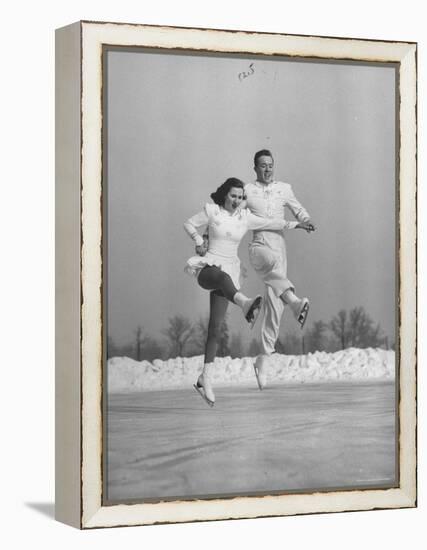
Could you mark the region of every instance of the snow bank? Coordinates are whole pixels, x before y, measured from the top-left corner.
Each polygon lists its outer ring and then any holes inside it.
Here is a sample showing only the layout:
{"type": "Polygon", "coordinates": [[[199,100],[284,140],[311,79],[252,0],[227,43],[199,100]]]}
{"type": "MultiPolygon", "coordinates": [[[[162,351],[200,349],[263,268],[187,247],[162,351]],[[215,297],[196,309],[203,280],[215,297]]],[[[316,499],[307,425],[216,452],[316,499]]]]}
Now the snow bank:
{"type": "MultiPolygon", "coordinates": [[[[287,382],[292,383],[378,379],[395,379],[395,354],[393,350],[349,348],[335,353],[317,352],[308,355],[292,356],[277,354],[272,355],[268,361],[267,371],[269,384],[274,384],[287,382]]],[[[145,391],[189,387],[195,382],[203,366],[203,356],[186,358],[175,358],[164,361],[160,360],[138,362],[126,357],[116,357],[108,360],[108,391],[112,393],[119,392],[145,391]]],[[[254,358],[216,358],[213,379],[214,386],[245,385],[256,383],[253,368],[254,358]]]]}

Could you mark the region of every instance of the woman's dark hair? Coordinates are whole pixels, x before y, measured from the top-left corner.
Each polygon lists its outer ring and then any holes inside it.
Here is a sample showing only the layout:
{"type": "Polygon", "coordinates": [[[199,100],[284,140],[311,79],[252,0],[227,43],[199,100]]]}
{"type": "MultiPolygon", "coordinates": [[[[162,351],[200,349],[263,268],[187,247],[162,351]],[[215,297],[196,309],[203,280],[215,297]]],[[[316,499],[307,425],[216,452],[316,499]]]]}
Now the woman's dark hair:
{"type": "Polygon", "coordinates": [[[224,206],[226,196],[229,192],[231,188],[239,188],[244,189],[244,183],[237,178],[231,177],[226,180],[215,192],[210,195],[211,199],[217,204],[221,206],[224,206]]]}

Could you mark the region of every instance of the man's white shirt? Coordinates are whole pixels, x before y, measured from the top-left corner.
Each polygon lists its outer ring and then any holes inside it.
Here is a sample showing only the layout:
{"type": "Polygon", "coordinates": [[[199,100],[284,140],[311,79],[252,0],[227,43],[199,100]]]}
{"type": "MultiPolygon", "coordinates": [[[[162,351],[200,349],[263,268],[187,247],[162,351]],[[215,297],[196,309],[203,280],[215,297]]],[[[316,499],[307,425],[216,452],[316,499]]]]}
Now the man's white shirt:
{"type": "MultiPolygon", "coordinates": [[[[310,220],[310,215],[296,198],[294,193],[290,184],[279,181],[274,181],[268,184],[256,182],[250,183],[245,186],[246,205],[253,214],[264,217],[285,219],[285,209],[288,208],[299,222],[306,222],[310,220]]],[[[254,231],[253,238],[253,242],[269,244],[277,246],[283,239],[283,232],[259,231],[254,231]]]]}

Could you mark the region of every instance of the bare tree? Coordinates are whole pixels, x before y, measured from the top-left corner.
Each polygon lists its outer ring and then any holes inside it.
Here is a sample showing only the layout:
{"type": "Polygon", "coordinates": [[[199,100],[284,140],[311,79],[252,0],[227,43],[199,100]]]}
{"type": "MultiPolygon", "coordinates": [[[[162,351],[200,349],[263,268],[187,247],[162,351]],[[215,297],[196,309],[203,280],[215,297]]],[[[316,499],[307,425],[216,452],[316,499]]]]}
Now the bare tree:
{"type": "Polygon", "coordinates": [[[169,339],[170,351],[171,356],[179,357],[183,357],[185,352],[186,346],[188,346],[195,333],[195,328],[188,319],[180,315],[176,315],[176,316],[169,318],[169,327],[161,332],[169,339]]]}
{"type": "Polygon", "coordinates": [[[162,358],[162,350],[160,346],[156,340],[151,337],[147,335],[143,335],[143,331],[142,326],[138,325],[137,329],[134,334],[135,334],[135,342],[133,346],[135,352],[131,355],[138,361],[146,360],[151,361],[158,358],[162,358]]]}
{"type": "Polygon", "coordinates": [[[241,334],[239,333],[233,333],[231,338],[230,347],[230,356],[233,358],[238,358],[243,357],[243,352],[244,354],[241,334]]]}
{"type": "Polygon", "coordinates": [[[379,323],[375,327],[373,321],[361,306],[350,310],[349,321],[349,336],[350,334],[349,342],[351,346],[363,348],[368,347],[378,347],[384,342],[379,323]]]}
{"type": "Polygon", "coordinates": [[[281,339],[276,342],[275,348],[278,353],[290,355],[298,355],[302,353],[303,345],[302,338],[298,336],[293,331],[285,334],[281,339]]]}
{"type": "Polygon", "coordinates": [[[107,351],[107,358],[118,357],[128,357],[136,360],[135,346],[133,342],[128,343],[123,345],[116,345],[111,343],[113,342],[109,340],[107,351]]]}
{"type": "MultiPolygon", "coordinates": [[[[200,318],[196,324],[194,334],[192,340],[194,347],[193,351],[196,353],[204,353],[208,332],[208,326],[209,318],[200,318]]],[[[229,338],[229,331],[227,321],[225,318],[221,325],[218,339],[217,356],[222,357],[230,355],[229,338]]]]}
{"type": "Polygon", "coordinates": [[[326,345],[325,337],[325,333],[327,329],[327,324],[322,321],[317,321],[313,323],[312,328],[308,330],[306,335],[305,342],[305,351],[310,352],[320,351],[325,349],[326,345]]]}
{"type": "Polygon", "coordinates": [[[230,355],[229,340],[229,331],[227,321],[225,318],[221,326],[220,335],[218,340],[218,344],[217,355],[220,357],[225,357],[230,355]]]}
{"type": "Polygon", "coordinates": [[[107,358],[120,357],[126,357],[135,358],[135,347],[133,342],[122,345],[116,345],[113,340],[109,335],[107,343],[107,358]]]}
{"type": "Polygon", "coordinates": [[[135,343],[136,359],[137,361],[141,361],[141,354],[143,341],[142,334],[142,328],[139,324],[135,332],[135,336],[136,340],[135,343]]]}
{"type": "Polygon", "coordinates": [[[250,343],[248,350],[248,356],[250,357],[254,357],[262,353],[262,351],[261,344],[254,338],[253,338],[250,343]]]}
{"type": "Polygon", "coordinates": [[[149,336],[145,336],[142,345],[141,360],[143,359],[148,361],[152,361],[155,359],[161,359],[165,358],[163,351],[161,347],[157,341],[153,338],[149,336]]]}
{"type": "Polygon", "coordinates": [[[192,347],[191,350],[194,355],[199,355],[204,353],[206,343],[207,335],[207,327],[208,319],[200,317],[195,326],[193,336],[191,340],[192,347]]]}
{"type": "Polygon", "coordinates": [[[340,310],[336,316],[330,321],[329,326],[331,331],[340,343],[341,349],[345,349],[348,345],[349,333],[348,335],[347,312],[344,310],[340,310]]]}
{"type": "Polygon", "coordinates": [[[375,325],[373,321],[366,312],[363,307],[358,307],[351,309],[348,316],[346,311],[342,310],[333,318],[329,324],[329,328],[335,337],[339,342],[342,350],[348,347],[357,347],[361,348],[372,347],[378,347],[384,344],[384,338],[379,324],[375,325]]]}

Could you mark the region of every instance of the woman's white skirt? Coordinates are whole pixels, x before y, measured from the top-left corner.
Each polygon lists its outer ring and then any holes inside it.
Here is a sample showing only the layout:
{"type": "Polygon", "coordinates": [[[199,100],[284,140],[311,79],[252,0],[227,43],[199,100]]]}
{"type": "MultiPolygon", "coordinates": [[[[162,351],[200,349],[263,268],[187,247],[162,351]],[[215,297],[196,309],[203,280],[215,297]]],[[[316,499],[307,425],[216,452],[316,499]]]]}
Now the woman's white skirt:
{"type": "Polygon", "coordinates": [[[183,270],[188,274],[197,278],[201,270],[206,266],[216,266],[229,275],[238,290],[240,287],[240,280],[241,276],[240,261],[238,258],[234,258],[230,259],[221,257],[207,252],[205,256],[194,256],[189,258],[183,270]]]}

